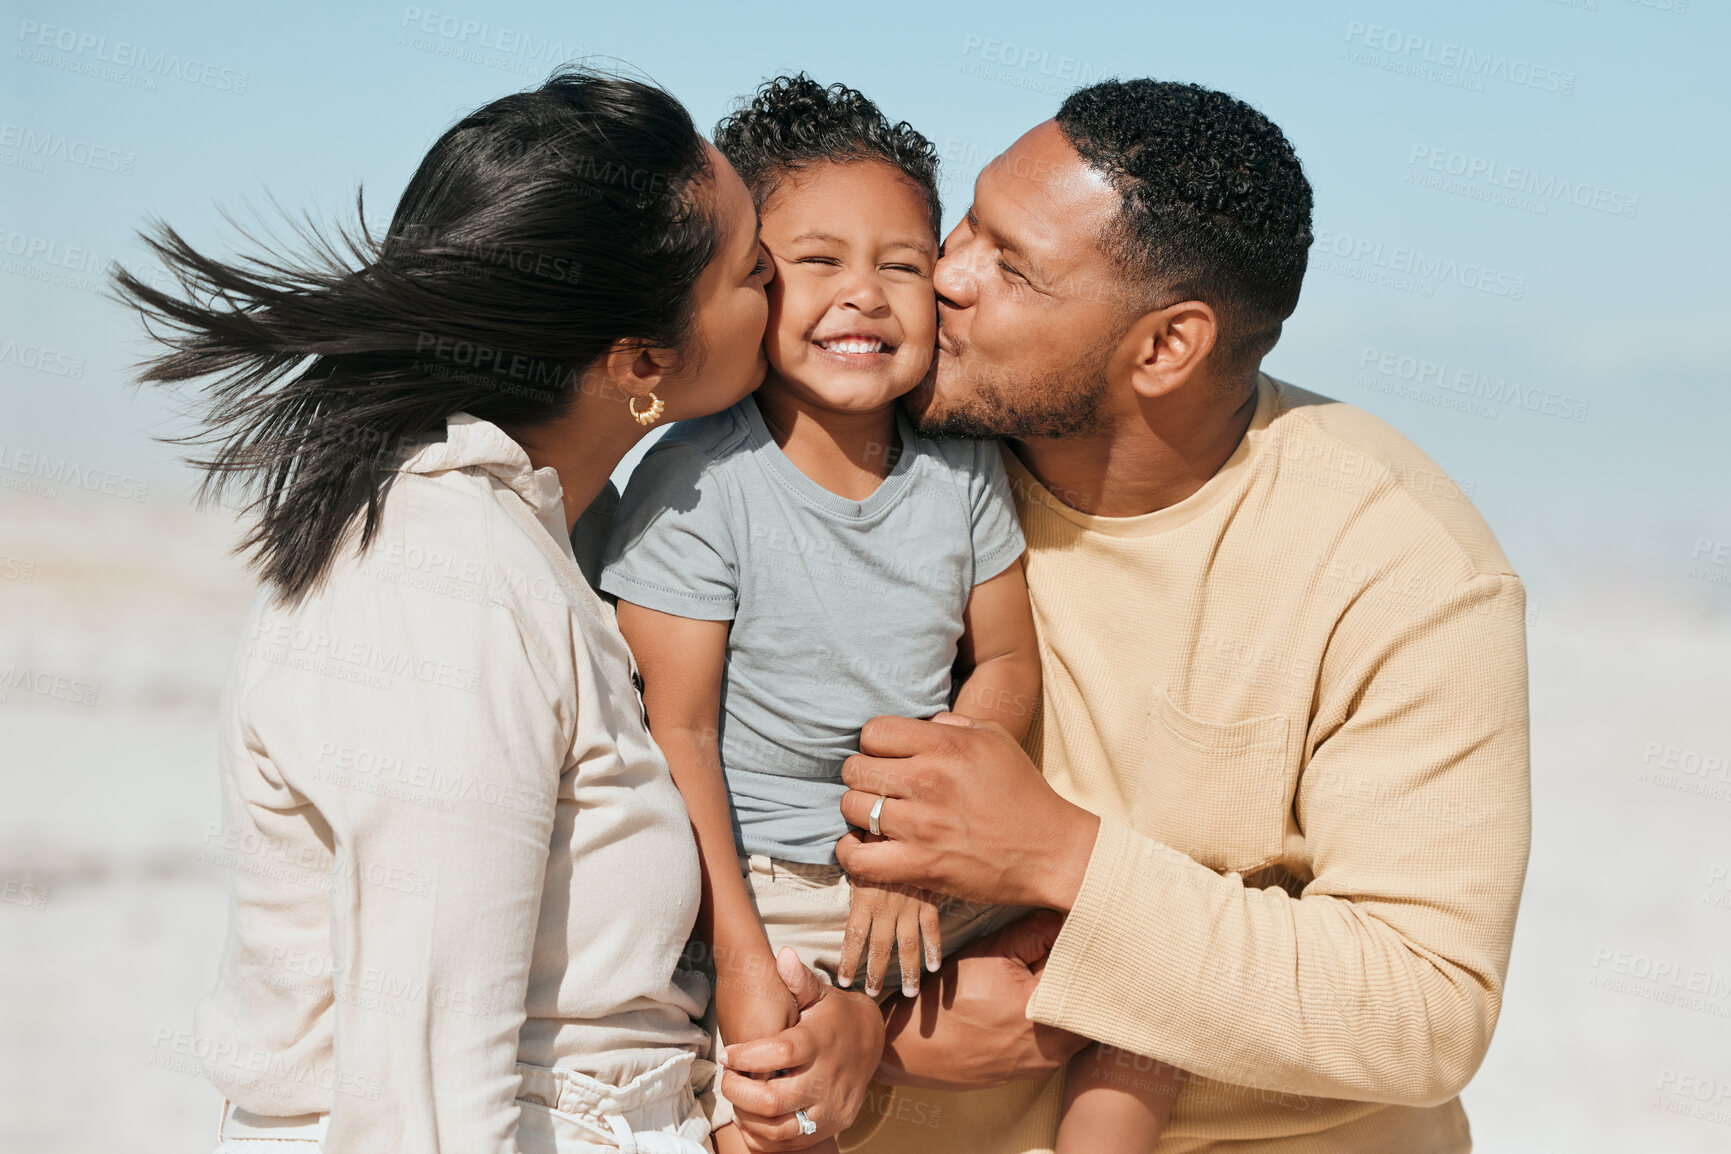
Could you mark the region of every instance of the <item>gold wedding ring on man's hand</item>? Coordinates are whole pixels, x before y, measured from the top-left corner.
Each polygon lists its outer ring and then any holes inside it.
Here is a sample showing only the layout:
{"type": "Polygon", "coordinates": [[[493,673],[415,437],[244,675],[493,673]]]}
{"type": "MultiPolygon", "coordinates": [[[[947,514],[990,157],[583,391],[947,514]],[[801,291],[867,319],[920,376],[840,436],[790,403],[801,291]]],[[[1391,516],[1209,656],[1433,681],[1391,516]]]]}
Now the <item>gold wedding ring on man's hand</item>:
{"type": "Polygon", "coordinates": [[[879,795],[874,803],[869,813],[868,821],[870,833],[875,836],[881,836],[880,819],[886,799],[885,795],[879,795]]]}

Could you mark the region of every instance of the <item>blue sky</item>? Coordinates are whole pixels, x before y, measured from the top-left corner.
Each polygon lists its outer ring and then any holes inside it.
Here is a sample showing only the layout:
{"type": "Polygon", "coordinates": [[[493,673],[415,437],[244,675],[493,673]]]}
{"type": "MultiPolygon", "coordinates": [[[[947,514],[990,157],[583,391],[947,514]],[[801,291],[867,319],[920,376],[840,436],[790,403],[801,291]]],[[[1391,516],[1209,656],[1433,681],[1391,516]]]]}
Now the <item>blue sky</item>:
{"type": "Polygon", "coordinates": [[[276,201],[328,217],[349,212],[359,184],[383,217],[426,147],[458,115],[505,92],[535,84],[564,55],[618,56],[669,86],[707,126],[764,77],[795,69],[858,87],[929,135],[945,158],[946,224],[963,211],[975,172],[1079,83],[1119,74],[1191,80],[1231,92],[1262,108],[1291,136],[1316,188],[1318,243],[1300,307],[1266,366],[1276,375],[1373,411],[1398,426],[1467,487],[1540,599],[1576,583],[1625,582],[1728,611],[1731,565],[1713,559],[1731,535],[1731,406],[1724,355],[1731,326],[1726,140],[1731,86],[1720,58],[1731,31],[1725,8],[1693,0],[1513,0],[1451,4],[1323,3],[881,4],[843,16],[812,3],[750,6],[554,3],[216,5],[6,2],[0,157],[0,472],[25,452],[150,483],[153,500],[182,500],[190,476],[151,435],[176,427],[165,399],[127,385],[127,367],[143,350],[129,317],[92,292],[102,261],[137,256],[132,230],[156,214],[219,251],[233,242],[218,213],[276,201]]]}

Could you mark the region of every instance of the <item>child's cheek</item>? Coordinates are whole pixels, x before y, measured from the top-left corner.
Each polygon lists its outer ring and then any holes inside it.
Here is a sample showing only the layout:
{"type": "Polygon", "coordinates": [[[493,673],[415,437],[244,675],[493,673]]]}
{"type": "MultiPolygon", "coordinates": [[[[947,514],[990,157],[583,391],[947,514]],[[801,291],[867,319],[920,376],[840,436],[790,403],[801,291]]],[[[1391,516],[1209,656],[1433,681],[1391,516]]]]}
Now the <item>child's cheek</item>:
{"type": "Polygon", "coordinates": [[[930,369],[936,350],[935,335],[930,339],[924,340],[915,345],[910,343],[910,347],[918,351],[918,366],[910,365],[910,369],[917,369],[918,376],[923,378],[930,369]]]}
{"type": "Polygon", "coordinates": [[[897,313],[906,337],[906,344],[920,350],[928,366],[935,353],[938,324],[936,294],[930,282],[922,282],[917,286],[910,286],[910,300],[904,305],[898,303],[897,313]]]}
{"type": "Polygon", "coordinates": [[[779,274],[766,288],[768,311],[765,338],[765,347],[772,364],[780,370],[780,362],[787,356],[789,342],[800,343],[803,337],[795,318],[790,315],[788,296],[784,277],[779,274]]]}

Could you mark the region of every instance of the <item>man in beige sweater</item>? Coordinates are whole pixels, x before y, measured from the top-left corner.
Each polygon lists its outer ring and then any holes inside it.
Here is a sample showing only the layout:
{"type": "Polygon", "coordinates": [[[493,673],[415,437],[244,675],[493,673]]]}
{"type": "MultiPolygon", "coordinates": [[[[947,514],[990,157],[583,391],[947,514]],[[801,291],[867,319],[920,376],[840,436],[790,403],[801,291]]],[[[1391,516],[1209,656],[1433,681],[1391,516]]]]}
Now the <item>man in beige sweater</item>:
{"type": "Polygon", "coordinates": [[[1236,99],[1190,86],[1139,80],[1085,88],[988,166],[936,272],[943,324],[936,380],[912,399],[929,431],[1004,436],[1029,547],[1025,565],[1041,636],[1045,698],[1025,753],[992,727],[878,718],[848,765],[844,815],[864,828],[879,797],[882,841],[849,834],[837,851],[853,875],[1056,911],[965,952],[890,1017],[885,1082],[843,1144],[875,1154],[1022,1154],[1050,1150],[1062,1092],[1055,1073],[1086,1038],[1120,1047],[1124,1078],[1147,1077],[1156,1060],[1188,1072],[1159,1151],[1468,1151],[1471,1137],[1457,1096],[1482,1061],[1497,1018],[1530,837],[1523,589],[1483,520],[1436,464],[1379,419],[1264,376],[1258,368],[1296,304],[1310,238],[1310,186],[1280,130],[1236,99]]]}

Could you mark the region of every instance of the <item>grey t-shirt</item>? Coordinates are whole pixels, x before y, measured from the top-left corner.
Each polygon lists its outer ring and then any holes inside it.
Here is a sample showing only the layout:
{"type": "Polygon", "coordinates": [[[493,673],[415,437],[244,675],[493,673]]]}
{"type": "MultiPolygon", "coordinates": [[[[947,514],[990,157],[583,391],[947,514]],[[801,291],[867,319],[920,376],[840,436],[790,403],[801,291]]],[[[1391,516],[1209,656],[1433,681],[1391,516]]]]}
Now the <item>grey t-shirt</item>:
{"type": "Polygon", "coordinates": [[[973,587],[1015,564],[1025,547],[996,443],[923,439],[897,409],[903,451],[888,476],[864,502],[840,497],[808,478],[782,453],[750,396],[728,411],[675,426],[635,469],[615,515],[600,588],[625,601],[685,618],[732,621],[724,681],[720,749],[740,849],[805,863],[834,864],[834,842],[848,829],[839,811],[841,762],[856,750],[862,724],[879,713],[926,718],[948,707],[964,608],[973,587]]]}

